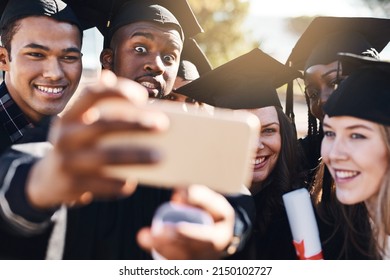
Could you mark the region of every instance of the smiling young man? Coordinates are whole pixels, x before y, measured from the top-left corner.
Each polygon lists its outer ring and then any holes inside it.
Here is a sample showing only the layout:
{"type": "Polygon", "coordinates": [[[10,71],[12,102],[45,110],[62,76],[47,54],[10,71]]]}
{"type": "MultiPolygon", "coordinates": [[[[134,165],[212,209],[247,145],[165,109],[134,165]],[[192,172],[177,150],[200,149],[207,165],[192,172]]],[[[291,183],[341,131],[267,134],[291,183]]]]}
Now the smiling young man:
{"type": "Polygon", "coordinates": [[[2,15],[1,24],[0,70],[4,71],[4,80],[0,87],[0,144],[0,152],[14,143],[24,142],[23,138],[26,130],[39,126],[40,121],[49,116],[54,116],[61,112],[76,90],[81,77],[82,65],[81,57],[82,31],[77,19],[71,10],[62,1],[10,1],[2,15]]]}
{"type": "MultiPolygon", "coordinates": [[[[21,187],[27,177],[26,170],[18,173],[14,163],[10,158],[14,153],[4,151],[14,144],[45,141],[48,130],[49,118],[61,112],[75,91],[80,81],[82,68],[81,54],[82,38],[82,29],[78,20],[72,11],[64,2],[56,0],[10,0],[5,7],[0,21],[1,35],[0,60],[0,68],[4,73],[4,80],[0,86],[0,153],[2,157],[0,165],[0,241],[0,257],[8,259],[20,258],[20,253],[24,259],[44,258],[46,251],[46,246],[50,230],[46,231],[43,235],[23,238],[13,232],[19,232],[18,227],[12,223],[23,213],[27,213],[32,220],[36,222],[51,216],[46,212],[35,211],[21,202],[29,200],[21,187]],[[7,172],[15,172],[14,177],[7,172]],[[8,201],[17,201],[9,205],[8,201]],[[11,189],[10,185],[17,186],[11,189]]],[[[31,230],[40,232],[51,227],[46,223],[36,226],[23,220],[22,224],[28,224],[31,230]]]]}

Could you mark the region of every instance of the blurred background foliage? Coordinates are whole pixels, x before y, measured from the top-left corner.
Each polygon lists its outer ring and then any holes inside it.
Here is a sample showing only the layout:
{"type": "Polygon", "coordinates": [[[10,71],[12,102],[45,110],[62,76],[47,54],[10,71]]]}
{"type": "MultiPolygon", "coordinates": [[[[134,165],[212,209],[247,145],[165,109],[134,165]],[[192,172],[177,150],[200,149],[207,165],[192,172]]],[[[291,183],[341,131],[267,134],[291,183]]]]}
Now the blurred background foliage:
{"type": "MultiPolygon", "coordinates": [[[[256,26],[248,27],[245,26],[245,21],[250,9],[250,4],[248,0],[188,0],[191,7],[200,24],[204,30],[204,33],[198,34],[195,38],[210,61],[214,68],[251,50],[257,47],[261,47],[259,40],[253,36],[253,30],[256,26]]],[[[302,16],[288,19],[287,27],[289,31],[298,35],[302,34],[313,18],[309,16],[302,16]]],[[[390,0],[363,0],[371,10],[384,12],[388,16],[390,16],[390,0]]]]}
{"type": "Polygon", "coordinates": [[[244,0],[188,0],[200,24],[204,30],[204,33],[197,35],[195,38],[210,61],[214,68],[226,62],[259,46],[258,42],[251,35],[251,31],[245,29],[244,24],[250,6],[248,1],[244,0]]]}

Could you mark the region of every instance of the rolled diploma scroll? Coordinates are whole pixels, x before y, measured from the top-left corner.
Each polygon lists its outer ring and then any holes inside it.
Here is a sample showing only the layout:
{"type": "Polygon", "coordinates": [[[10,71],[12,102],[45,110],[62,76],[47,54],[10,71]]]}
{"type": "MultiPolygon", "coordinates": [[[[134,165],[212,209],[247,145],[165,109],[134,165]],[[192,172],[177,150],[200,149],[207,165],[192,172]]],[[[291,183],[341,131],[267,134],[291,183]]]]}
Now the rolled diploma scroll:
{"type": "Polygon", "coordinates": [[[308,191],[303,188],[289,192],[283,195],[283,199],[292,233],[294,245],[299,259],[309,259],[316,260],[323,259],[318,227],[315,217],[312,203],[308,191]]]}

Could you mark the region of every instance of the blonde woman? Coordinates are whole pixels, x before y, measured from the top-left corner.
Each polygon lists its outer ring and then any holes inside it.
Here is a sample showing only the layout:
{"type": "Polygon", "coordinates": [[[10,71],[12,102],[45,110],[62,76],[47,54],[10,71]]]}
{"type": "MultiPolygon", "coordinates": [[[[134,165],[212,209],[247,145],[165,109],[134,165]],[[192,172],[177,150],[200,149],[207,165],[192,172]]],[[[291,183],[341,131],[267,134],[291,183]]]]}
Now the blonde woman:
{"type": "Polygon", "coordinates": [[[341,209],[346,227],[346,235],[354,242],[361,244],[368,240],[369,246],[362,246],[363,253],[370,258],[377,259],[390,259],[389,237],[390,233],[390,79],[390,65],[382,62],[373,65],[361,67],[350,75],[339,87],[324,106],[325,116],[323,124],[324,135],[321,151],[322,158],[334,180],[334,195],[342,205],[341,209]],[[363,202],[366,209],[366,215],[357,216],[348,211],[348,207],[363,202]]]}

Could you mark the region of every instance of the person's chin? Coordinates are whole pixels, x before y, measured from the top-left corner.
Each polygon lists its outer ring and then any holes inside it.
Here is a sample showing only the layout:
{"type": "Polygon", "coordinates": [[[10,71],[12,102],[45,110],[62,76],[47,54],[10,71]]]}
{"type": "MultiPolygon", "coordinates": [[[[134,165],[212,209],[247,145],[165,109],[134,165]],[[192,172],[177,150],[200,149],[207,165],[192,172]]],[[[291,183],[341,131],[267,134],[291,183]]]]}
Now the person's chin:
{"type": "Polygon", "coordinates": [[[348,192],[348,191],[336,186],[336,196],[340,203],[347,205],[351,205],[356,204],[361,202],[362,201],[357,201],[351,193],[352,192],[348,192]]]}
{"type": "Polygon", "coordinates": [[[158,97],[162,96],[161,91],[157,89],[153,89],[147,88],[148,92],[150,98],[160,98],[158,97]]]}
{"type": "Polygon", "coordinates": [[[267,178],[268,174],[266,171],[263,171],[259,172],[254,172],[253,176],[252,183],[256,184],[257,183],[261,183],[267,178]]]}

